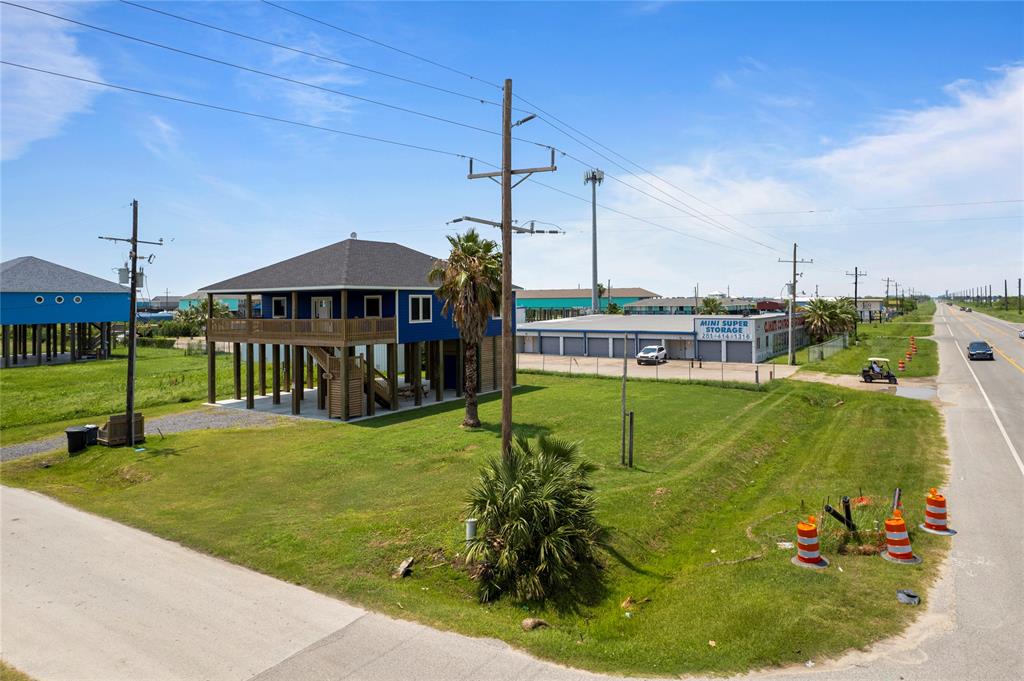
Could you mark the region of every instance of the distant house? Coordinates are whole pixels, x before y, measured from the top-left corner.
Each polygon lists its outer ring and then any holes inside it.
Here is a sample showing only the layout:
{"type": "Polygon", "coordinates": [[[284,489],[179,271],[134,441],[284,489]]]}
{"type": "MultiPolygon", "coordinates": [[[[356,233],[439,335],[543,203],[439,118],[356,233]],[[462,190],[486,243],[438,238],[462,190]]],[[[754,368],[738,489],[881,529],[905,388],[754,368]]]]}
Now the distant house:
{"type": "MultiPolygon", "coordinates": [[[[243,300],[243,318],[216,318],[207,320],[208,341],[233,344],[235,398],[241,400],[241,345],[245,345],[246,407],[255,407],[254,365],[257,357],[262,367],[270,350],[273,404],[279,404],[281,390],[291,390],[291,412],[299,415],[308,385],[315,389],[316,408],[330,416],[345,419],[374,413],[377,404],[391,410],[462,395],[464,345],[455,326],[441,311],[443,306],[427,276],[437,259],[399,244],[349,239],[201,288],[207,298],[230,296],[243,300]]],[[[500,319],[491,319],[480,347],[479,392],[493,391],[500,386],[500,319]]],[[[215,369],[211,353],[209,368],[209,402],[216,401],[215,369]]],[[[266,385],[258,385],[260,395],[266,395],[266,385]]]]}
{"type": "MultiPolygon", "coordinates": [[[[590,311],[592,304],[592,289],[575,288],[575,289],[531,289],[518,290],[516,294],[517,309],[525,310],[524,318],[528,320],[573,316],[583,311],[590,311]]],[[[642,288],[613,288],[600,298],[600,306],[602,310],[607,310],[610,301],[621,307],[642,299],[655,297],[657,294],[642,288]]]]}
{"type": "MultiPolygon", "coordinates": [[[[214,299],[225,305],[233,315],[239,316],[245,313],[245,300],[244,296],[234,295],[215,295],[214,299]]],[[[206,295],[198,291],[181,298],[178,303],[178,310],[186,310],[199,305],[206,295]]],[[[260,301],[256,301],[256,307],[259,308],[260,301]]]]}
{"type": "MultiPolygon", "coordinates": [[[[689,315],[698,314],[704,297],[697,298],[691,297],[655,297],[637,301],[627,304],[624,310],[627,315],[637,314],[644,315],[682,314],[689,315]]],[[[748,298],[732,298],[721,296],[714,296],[710,295],[706,297],[715,297],[722,305],[726,314],[756,314],[758,310],[758,301],[748,298]]]]}
{"type": "Polygon", "coordinates": [[[857,310],[861,321],[866,321],[881,320],[888,311],[883,297],[859,297],[857,301],[857,310]]]}
{"type": "Polygon", "coordinates": [[[24,256],[0,263],[0,321],[2,325],[3,367],[24,362],[32,355],[37,363],[109,356],[111,344],[111,325],[115,322],[127,321],[130,315],[130,293],[128,288],[95,276],[31,256],[24,256]]]}

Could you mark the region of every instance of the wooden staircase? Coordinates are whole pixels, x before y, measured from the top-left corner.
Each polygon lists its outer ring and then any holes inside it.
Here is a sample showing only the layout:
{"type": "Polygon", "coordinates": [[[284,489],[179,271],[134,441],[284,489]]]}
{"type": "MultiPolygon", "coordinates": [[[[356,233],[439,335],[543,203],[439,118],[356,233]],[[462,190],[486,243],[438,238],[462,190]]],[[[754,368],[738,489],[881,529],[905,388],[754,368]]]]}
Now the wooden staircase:
{"type": "MultiPolygon", "coordinates": [[[[392,409],[390,385],[386,374],[373,367],[373,376],[374,398],[376,403],[385,408],[392,409]]],[[[359,369],[360,375],[364,377],[367,370],[367,366],[365,360],[360,357],[355,357],[354,360],[359,369]]]]}

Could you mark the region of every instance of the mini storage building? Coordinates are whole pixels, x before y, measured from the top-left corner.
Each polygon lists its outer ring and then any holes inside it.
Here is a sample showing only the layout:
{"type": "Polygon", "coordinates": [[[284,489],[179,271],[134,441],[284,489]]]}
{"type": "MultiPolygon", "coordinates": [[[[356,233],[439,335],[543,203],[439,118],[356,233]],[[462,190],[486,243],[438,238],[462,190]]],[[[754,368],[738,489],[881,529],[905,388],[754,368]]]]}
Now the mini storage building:
{"type": "MultiPolygon", "coordinates": [[[[573,318],[517,324],[517,352],[573,356],[604,357],[632,357],[646,345],[663,345],[669,359],[694,359],[743,363],[761,362],[787,351],[789,320],[786,314],[771,314],[750,316],[730,315],[709,316],[697,315],[590,315],[573,318]]],[[[794,344],[799,348],[807,343],[803,317],[798,314],[795,318],[794,344]]]]}

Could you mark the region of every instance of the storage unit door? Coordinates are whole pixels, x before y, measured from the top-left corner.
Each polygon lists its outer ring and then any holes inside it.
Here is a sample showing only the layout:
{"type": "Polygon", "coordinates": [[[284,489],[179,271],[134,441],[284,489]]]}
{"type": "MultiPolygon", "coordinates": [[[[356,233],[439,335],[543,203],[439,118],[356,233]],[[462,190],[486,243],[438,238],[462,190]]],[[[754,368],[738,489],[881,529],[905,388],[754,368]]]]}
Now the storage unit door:
{"type": "Polygon", "coordinates": [[[623,357],[624,345],[624,339],[620,338],[613,338],[613,356],[619,358],[623,357]]]}
{"type": "Polygon", "coordinates": [[[541,352],[544,354],[558,355],[560,351],[559,337],[555,336],[541,336],[541,352]]]}
{"type": "Polygon", "coordinates": [[[721,341],[698,341],[698,356],[701,360],[708,361],[721,361],[721,341]]]}
{"type": "Polygon", "coordinates": [[[752,343],[748,341],[728,341],[726,345],[727,358],[726,361],[740,363],[750,363],[753,361],[752,352],[752,343]]]}
{"type": "Polygon", "coordinates": [[[587,341],[588,349],[587,355],[594,357],[608,357],[608,337],[588,337],[587,341]]]}
{"type": "Polygon", "coordinates": [[[670,339],[666,339],[666,350],[668,359],[688,359],[692,353],[692,349],[686,341],[682,339],[670,339]]]}
{"type": "Polygon", "coordinates": [[[653,345],[654,346],[658,346],[662,345],[663,338],[644,337],[639,338],[639,348],[641,349],[647,346],[653,345]]]}
{"type": "Polygon", "coordinates": [[[582,356],[585,354],[584,337],[565,337],[563,344],[563,354],[571,356],[582,356]]]}

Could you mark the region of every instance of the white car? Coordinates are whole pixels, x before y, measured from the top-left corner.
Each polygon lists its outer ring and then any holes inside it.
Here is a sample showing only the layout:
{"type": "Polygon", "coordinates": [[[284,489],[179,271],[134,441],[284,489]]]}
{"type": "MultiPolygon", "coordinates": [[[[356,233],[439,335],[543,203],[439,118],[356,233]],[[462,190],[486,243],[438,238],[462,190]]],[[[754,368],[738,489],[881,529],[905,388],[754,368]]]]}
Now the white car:
{"type": "Polygon", "coordinates": [[[1021,330],[1018,335],[1020,337],[1018,338],[1024,339],[1024,330],[1021,330]]]}
{"type": "Polygon", "coordinates": [[[636,356],[637,365],[648,364],[659,364],[667,360],[667,354],[664,347],[651,345],[643,348],[636,356]]]}

